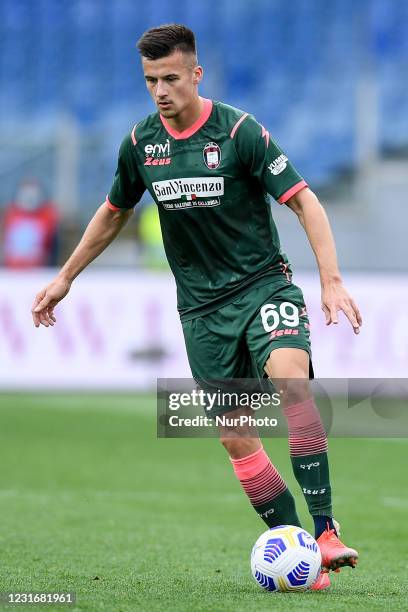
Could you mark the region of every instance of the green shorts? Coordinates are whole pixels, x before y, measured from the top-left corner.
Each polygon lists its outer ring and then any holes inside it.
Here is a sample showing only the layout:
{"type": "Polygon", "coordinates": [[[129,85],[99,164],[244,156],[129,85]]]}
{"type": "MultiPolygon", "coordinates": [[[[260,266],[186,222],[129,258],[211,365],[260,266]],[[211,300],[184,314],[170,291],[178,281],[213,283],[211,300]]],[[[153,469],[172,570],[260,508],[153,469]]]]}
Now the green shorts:
{"type": "Polygon", "coordinates": [[[264,368],[271,352],[275,349],[283,347],[291,347],[305,350],[310,356],[309,376],[313,379],[313,370],[311,361],[310,326],[302,292],[299,287],[285,280],[280,280],[255,288],[240,296],[234,301],[213,312],[182,323],[187,353],[193,377],[201,387],[215,388],[213,382],[228,379],[258,379],[266,376],[264,368]]]}

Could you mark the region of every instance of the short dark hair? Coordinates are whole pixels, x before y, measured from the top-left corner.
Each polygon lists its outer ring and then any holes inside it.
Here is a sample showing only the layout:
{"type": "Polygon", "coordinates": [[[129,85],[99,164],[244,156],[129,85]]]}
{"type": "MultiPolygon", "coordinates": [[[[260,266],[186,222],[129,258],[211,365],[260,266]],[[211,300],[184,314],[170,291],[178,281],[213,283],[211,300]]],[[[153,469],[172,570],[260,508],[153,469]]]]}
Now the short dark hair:
{"type": "Polygon", "coordinates": [[[177,50],[186,53],[190,53],[196,55],[196,45],[195,36],[192,30],[181,24],[168,24],[147,30],[137,42],[137,47],[141,55],[146,58],[153,60],[165,57],[177,50]]]}

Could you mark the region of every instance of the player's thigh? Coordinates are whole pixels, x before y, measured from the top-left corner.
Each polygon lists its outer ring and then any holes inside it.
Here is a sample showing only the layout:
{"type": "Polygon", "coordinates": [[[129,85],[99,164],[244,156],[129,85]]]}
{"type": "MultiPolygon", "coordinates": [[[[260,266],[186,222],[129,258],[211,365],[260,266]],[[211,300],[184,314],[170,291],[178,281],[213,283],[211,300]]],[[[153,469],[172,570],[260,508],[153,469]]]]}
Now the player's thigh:
{"type": "Polygon", "coordinates": [[[245,378],[248,374],[250,356],[244,340],[244,330],[240,334],[239,323],[235,319],[233,310],[224,307],[221,312],[216,312],[181,323],[183,331],[187,354],[193,377],[197,380],[209,381],[236,378],[245,378]]]}
{"type": "Polygon", "coordinates": [[[286,378],[309,378],[309,364],[310,360],[309,353],[303,348],[298,348],[282,346],[272,350],[265,364],[264,369],[269,378],[273,379],[286,378]]]}
{"type": "Polygon", "coordinates": [[[283,407],[295,404],[299,404],[311,398],[311,390],[309,382],[310,370],[310,359],[309,354],[304,348],[282,347],[275,349],[271,352],[264,369],[268,377],[273,383],[275,388],[279,390],[283,407]]]}
{"type": "Polygon", "coordinates": [[[239,409],[240,405],[235,399],[241,388],[243,379],[252,378],[254,371],[252,360],[245,341],[245,324],[239,310],[232,304],[207,315],[182,323],[185,342],[189,362],[193,376],[199,388],[212,394],[220,392],[215,403],[211,407],[207,406],[203,407],[207,416],[212,418],[239,409]]]}
{"type": "Polygon", "coordinates": [[[246,333],[247,345],[260,373],[266,373],[270,378],[281,377],[294,377],[314,376],[311,363],[310,326],[302,291],[296,285],[280,283],[268,285],[262,288],[263,293],[261,302],[257,304],[254,310],[255,314],[248,327],[246,333]]]}

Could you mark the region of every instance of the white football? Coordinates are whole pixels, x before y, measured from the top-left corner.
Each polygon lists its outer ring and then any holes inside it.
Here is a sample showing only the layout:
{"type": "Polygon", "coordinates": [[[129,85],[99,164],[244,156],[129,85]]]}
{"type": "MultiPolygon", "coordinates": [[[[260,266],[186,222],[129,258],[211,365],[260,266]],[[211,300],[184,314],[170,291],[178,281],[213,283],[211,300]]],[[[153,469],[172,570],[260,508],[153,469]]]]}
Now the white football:
{"type": "Polygon", "coordinates": [[[321,566],[321,555],[320,550],[314,538],[305,530],[296,526],[282,525],[268,530],[259,537],[252,550],[251,557],[251,570],[253,576],[260,586],[269,591],[283,592],[292,591],[302,591],[307,589],[314,583],[320,572],[321,566]]]}

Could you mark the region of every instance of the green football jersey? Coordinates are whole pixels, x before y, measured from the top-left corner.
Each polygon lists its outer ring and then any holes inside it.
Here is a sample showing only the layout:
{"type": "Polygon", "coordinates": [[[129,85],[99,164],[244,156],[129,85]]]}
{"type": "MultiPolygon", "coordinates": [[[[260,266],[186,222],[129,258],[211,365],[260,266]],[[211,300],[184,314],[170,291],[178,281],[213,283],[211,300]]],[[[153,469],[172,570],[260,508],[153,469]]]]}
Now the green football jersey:
{"type": "Polygon", "coordinates": [[[288,273],[288,260],[281,251],[278,233],[272,217],[268,193],[282,204],[307,185],[263,126],[247,113],[219,102],[204,100],[203,112],[198,120],[188,130],[176,132],[157,111],[137,124],[121,144],[116,175],[106,203],[113,209],[128,209],[134,207],[147,188],[158,207],[165,251],[177,285],[178,309],[183,321],[203,315],[233,301],[236,296],[252,287],[269,283],[274,276],[288,273]]]}

